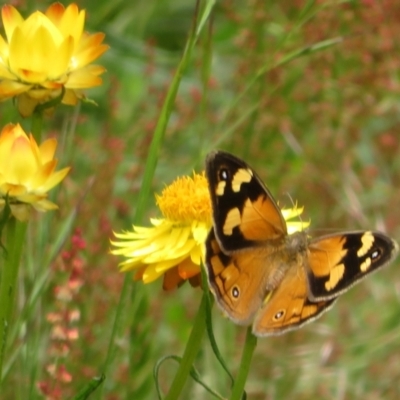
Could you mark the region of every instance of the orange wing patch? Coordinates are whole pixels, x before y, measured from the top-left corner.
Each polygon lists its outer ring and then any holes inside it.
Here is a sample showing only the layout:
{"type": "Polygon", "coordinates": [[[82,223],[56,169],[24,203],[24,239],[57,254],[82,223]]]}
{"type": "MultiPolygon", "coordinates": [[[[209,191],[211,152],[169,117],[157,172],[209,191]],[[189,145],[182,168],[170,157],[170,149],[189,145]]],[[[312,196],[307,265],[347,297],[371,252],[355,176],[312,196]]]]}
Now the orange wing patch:
{"type": "Polygon", "coordinates": [[[217,255],[213,255],[210,260],[210,264],[212,268],[214,275],[217,276],[221,274],[225,268],[219,256],[217,255]]]}
{"type": "Polygon", "coordinates": [[[245,238],[249,240],[259,241],[272,240],[283,236],[286,232],[286,226],[279,211],[271,200],[266,195],[260,195],[254,202],[247,198],[242,213],[240,229],[245,238]]]}
{"type": "MultiPolygon", "coordinates": [[[[334,269],[339,264],[348,251],[342,247],[345,241],[345,237],[341,236],[335,236],[330,238],[325,238],[321,241],[317,241],[312,243],[309,248],[309,266],[316,277],[329,276],[334,269]]],[[[340,268],[333,273],[332,280],[332,284],[335,280],[335,276],[340,275],[341,268],[340,268]]],[[[343,270],[344,266],[342,266],[343,270]]]]}

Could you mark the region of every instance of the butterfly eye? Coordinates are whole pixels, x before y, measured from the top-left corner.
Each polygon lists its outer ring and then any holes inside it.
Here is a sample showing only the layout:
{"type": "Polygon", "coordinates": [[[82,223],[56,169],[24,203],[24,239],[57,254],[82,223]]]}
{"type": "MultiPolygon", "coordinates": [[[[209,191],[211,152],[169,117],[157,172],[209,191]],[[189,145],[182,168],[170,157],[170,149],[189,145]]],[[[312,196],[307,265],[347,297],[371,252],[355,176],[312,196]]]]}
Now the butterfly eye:
{"type": "Polygon", "coordinates": [[[238,297],[239,299],[240,292],[238,287],[236,286],[235,285],[232,289],[232,296],[237,299],[238,297]]]}
{"type": "Polygon", "coordinates": [[[285,310],[281,310],[279,311],[274,315],[273,320],[276,321],[280,320],[285,314],[285,310]]]}

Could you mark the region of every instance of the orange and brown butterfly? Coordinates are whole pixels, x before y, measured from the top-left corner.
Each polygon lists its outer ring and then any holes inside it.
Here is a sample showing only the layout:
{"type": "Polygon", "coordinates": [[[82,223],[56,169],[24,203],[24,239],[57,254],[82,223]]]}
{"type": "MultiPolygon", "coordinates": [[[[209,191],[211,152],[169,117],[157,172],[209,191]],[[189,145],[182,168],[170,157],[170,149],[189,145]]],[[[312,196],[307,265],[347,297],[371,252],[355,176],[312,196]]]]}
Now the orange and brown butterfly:
{"type": "Polygon", "coordinates": [[[311,239],[304,230],[288,235],[285,219],[275,200],[253,169],[242,160],[226,152],[216,151],[208,155],[206,161],[206,171],[213,208],[213,226],[206,241],[206,265],[209,284],[219,306],[234,322],[244,325],[252,324],[253,333],[257,336],[281,334],[314,320],[331,307],[338,296],[364,277],[389,263],[395,256],[398,250],[398,244],[383,233],[372,231],[359,231],[343,232],[311,239]]]}

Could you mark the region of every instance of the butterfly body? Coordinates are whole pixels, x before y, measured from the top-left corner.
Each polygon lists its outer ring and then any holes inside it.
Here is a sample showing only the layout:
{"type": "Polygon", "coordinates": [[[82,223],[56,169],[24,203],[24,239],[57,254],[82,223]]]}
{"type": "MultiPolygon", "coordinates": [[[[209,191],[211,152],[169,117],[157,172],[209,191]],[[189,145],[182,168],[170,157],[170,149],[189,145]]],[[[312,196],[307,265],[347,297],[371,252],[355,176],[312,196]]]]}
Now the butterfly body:
{"type": "Polygon", "coordinates": [[[253,333],[258,336],[279,334],[298,327],[313,320],[331,307],[338,295],[368,274],[388,263],[397,252],[397,243],[380,232],[362,231],[347,232],[311,239],[304,230],[288,234],[285,220],[273,197],[257,175],[245,162],[226,152],[213,152],[207,158],[206,169],[213,209],[214,225],[206,241],[206,265],[210,287],[221,309],[236,323],[246,325],[253,323],[253,333]]]}

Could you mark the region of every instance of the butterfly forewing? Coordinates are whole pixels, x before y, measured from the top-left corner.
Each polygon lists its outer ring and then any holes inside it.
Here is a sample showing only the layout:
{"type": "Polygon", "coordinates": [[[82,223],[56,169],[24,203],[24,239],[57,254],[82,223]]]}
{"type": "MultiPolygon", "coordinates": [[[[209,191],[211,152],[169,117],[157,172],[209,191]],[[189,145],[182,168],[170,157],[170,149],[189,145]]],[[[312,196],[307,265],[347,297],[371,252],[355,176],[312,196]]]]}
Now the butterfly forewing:
{"type": "Polygon", "coordinates": [[[398,246],[392,239],[380,232],[364,231],[357,232],[346,232],[339,234],[321,237],[311,241],[309,248],[308,266],[307,271],[310,295],[314,300],[329,299],[336,297],[362,278],[384,266],[394,257],[398,250],[398,246]]]}
{"type": "Polygon", "coordinates": [[[206,165],[206,171],[213,208],[214,229],[217,237],[224,251],[229,252],[260,245],[260,243],[279,241],[286,235],[286,223],[275,201],[254,171],[247,166],[244,162],[229,154],[220,151],[208,154],[206,165]]]}

